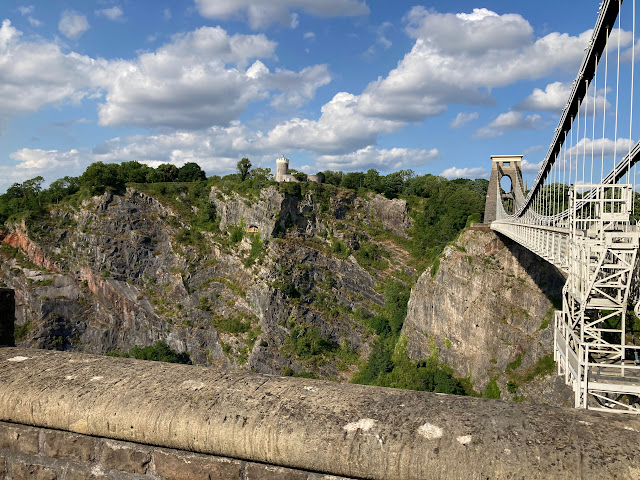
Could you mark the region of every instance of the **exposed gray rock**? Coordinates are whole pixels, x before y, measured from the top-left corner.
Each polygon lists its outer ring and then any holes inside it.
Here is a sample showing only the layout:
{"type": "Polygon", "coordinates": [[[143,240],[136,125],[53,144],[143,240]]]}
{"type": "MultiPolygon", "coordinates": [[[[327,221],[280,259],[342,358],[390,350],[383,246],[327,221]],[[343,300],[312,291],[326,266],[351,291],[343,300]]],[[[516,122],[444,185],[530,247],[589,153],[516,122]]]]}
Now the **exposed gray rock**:
{"type": "MultiPolygon", "coordinates": [[[[272,186],[247,197],[213,188],[209,196],[220,222],[220,232],[203,232],[200,245],[177,240],[193,227],[172,207],[143,192],[130,187],[124,195],[106,194],[83,201],[81,208],[53,207],[50,218],[39,223],[37,228],[29,230],[25,224],[14,225],[3,240],[25,252],[30,265],[13,258],[3,263],[0,270],[6,284],[16,289],[18,324],[29,326],[20,345],[104,354],[111,350],[128,351],[131,347],[149,345],[161,340],[178,352],[189,352],[193,363],[230,368],[246,368],[278,375],[285,366],[296,372],[310,369],[321,376],[348,381],[356,366],[338,367],[335,358],[309,364],[282,351],[295,325],[316,329],[325,338],[337,345],[346,344],[366,356],[370,334],[352,315],[358,309],[371,312],[384,301],[379,286],[388,279],[389,272],[363,269],[352,254],[346,258],[332,254],[332,244],[340,239],[355,251],[367,237],[357,222],[383,222],[367,204],[355,205],[355,193],[336,189],[335,194],[309,189],[302,195],[285,194],[272,186]],[[227,230],[238,225],[258,227],[263,249],[252,263],[245,262],[253,243],[251,235],[232,245],[227,230]],[[222,319],[236,319],[250,327],[228,332],[215,327],[222,319]],[[282,288],[294,289],[300,296],[292,299],[282,288]]],[[[410,276],[413,271],[404,265],[408,253],[389,240],[379,246],[389,253],[389,267],[410,276]]],[[[186,201],[185,194],[175,200],[186,201]]]]}
{"type": "MultiPolygon", "coordinates": [[[[440,266],[434,277],[429,270],[421,276],[412,291],[408,306],[408,313],[403,329],[407,336],[409,356],[415,359],[429,357],[436,348],[440,360],[452,366],[458,377],[471,377],[476,390],[483,391],[491,379],[495,379],[501,389],[503,398],[513,398],[512,394],[507,392],[506,383],[509,378],[521,378],[532,371],[538,362],[553,351],[552,299],[559,301],[564,278],[555,268],[529,251],[491,232],[465,231],[454,246],[447,249],[440,259],[440,266]]],[[[558,385],[559,379],[553,375],[548,378],[520,384],[518,394],[524,394],[526,399],[550,403],[563,403],[569,400],[566,389],[558,385]]]]}
{"type": "Polygon", "coordinates": [[[406,231],[411,227],[413,222],[408,213],[407,204],[405,200],[397,199],[388,199],[380,195],[376,195],[370,202],[371,209],[374,216],[382,222],[383,227],[398,235],[406,237],[407,235],[406,231]]]}

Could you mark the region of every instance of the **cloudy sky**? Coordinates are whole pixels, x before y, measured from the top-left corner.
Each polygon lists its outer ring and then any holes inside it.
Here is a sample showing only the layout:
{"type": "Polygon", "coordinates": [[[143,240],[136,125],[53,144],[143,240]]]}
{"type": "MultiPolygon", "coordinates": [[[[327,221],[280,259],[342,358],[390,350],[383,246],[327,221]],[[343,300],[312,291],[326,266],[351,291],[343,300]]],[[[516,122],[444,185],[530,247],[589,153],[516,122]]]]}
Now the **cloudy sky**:
{"type": "Polygon", "coordinates": [[[211,175],[232,173],[239,158],[249,157],[255,166],[273,166],[280,153],[290,158],[292,167],[312,173],[327,169],[348,171],[374,168],[384,173],[407,167],[419,173],[487,178],[491,154],[524,154],[529,166],[544,158],[597,17],[599,0],[520,2],[509,0],[447,0],[416,4],[414,0],[68,0],[27,3],[2,0],[0,12],[0,193],[13,183],[42,174],[47,181],[80,173],[92,162],[141,161],[150,164],[197,162],[211,175]]]}

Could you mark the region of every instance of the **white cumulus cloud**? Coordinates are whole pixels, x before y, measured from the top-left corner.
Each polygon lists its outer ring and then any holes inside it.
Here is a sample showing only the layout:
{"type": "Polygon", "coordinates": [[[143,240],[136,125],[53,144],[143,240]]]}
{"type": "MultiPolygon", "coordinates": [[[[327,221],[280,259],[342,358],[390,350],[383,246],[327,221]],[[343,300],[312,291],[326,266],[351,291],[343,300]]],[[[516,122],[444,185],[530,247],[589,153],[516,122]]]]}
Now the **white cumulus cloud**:
{"type": "Polygon", "coordinates": [[[113,21],[120,20],[123,18],[124,13],[121,7],[117,6],[114,6],[110,8],[100,9],[95,12],[97,16],[103,16],[108,19],[113,21]]]}
{"type": "Polygon", "coordinates": [[[35,5],[30,5],[28,6],[19,6],[18,9],[21,14],[21,15],[25,16],[30,14],[33,13],[35,7],[33,6],[35,5]]]}
{"type": "Polygon", "coordinates": [[[542,166],[543,161],[541,161],[537,163],[533,163],[527,160],[528,159],[523,159],[521,162],[521,170],[526,173],[537,173],[540,169],[542,166]]]}
{"type": "MultiPolygon", "coordinates": [[[[451,103],[474,105],[494,102],[489,93],[492,89],[509,85],[521,80],[540,78],[557,69],[574,71],[578,66],[591,33],[587,31],[577,37],[555,32],[535,40],[531,25],[519,15],[499,15],[484,8],[465,15],[443,14],[415,6],[407,16],[407,33],[416,39],[413,47],[386,76],[372,82],[358,95],[348,92],[338,92],[329,103],[323,105],[319,119],[294,118],[277,125],[268,133],[267,142],[271,145],[281,144],[293,149],[301,149],[322,154],[343,154],[375,144],[380,134],[394,131],[411,122],[420,122],[429,117],[443,114],[451,103]]],[[[479,133],[486,136],[499,136],[509,129],[537,127],[541,122],[541,116],[510,113],[479,133]]]]}
{"type": "Polygon", "coordinates": [[[344,154],[376,143],[376,139],[379,133],[396,131],[403,124],[392,120],[386,120],[363,115],[359,110],[360,97],[344,92],[339,92],[326,104],[321,109],[321,117],[317,120],[295,118],[285,121],[272,129],[264,140],[264,144],[269,147],[277,147],[286,149],[301,150],[324,154],[344,154]]]}
{"type": "Polygon", "coordinates": [[[89,57],[73,53],[64,54],[58,45],[41,41],[22,41],[22,33],[13,27],[9,20],[4,20],[0,28],[0,76],[3,80],[0,84],[0,118],[7,118],[16,113],[21,114],[33,112],[46,105],[59,104],[65,102],[78,102],[97,87],[92,80],[93,73],[103,67],[103,62],[94,60],[89,57]]]}
{"type": "Polygon", "coordinates": [[[617,141],[607,138],[598,138],[594,140],[587,138],[582,138],[573,147],[566,149],[567,163],[569,156],[575,160],[576,157],[591,157],[592,151],[593,150],[595,158],[613,158],[614,152],[618,160],[627,155],[630,150],[635,144],[634,140],[627,138],[618,138],[617,141]]]}
{"type": "Polygon", "coordinates": [[[195,4],[198,11],[205,18],[226,20],[232,18],[246,20],[253,29],[266,27],[275,22],[295,28],[297,24],[297,11],[303,12],[322,17],[351,16],[368,15],[369,9],[364,1],[355,0],[221,0],[195,0],[195,4]]]}
{"type": "Polygon", "coordinates": [[[17,114],[34,112],[45,106],[79,102],[86,98],[99,99],[98,112],[100,125],[133,125],[143,127],[166,127],[174,129],[200,129],[215,125],[227,125],[238,118],[251,102],[269,100],[274,107],[280,109],[298,108],[313,98],[317,89],[331,81],[331,75],[326,65],[313,65],[296,72],[283,69],[269,70],[260,59],[275,58],[276,43],[262,35],[230,35],[220,27],[202,27],[191,32],[175,35],[170,42],[151,52],[145,52],[132,59],[106,60],[63,51],[59,45],[39,39],[24,41],[20,32],[6,19],[0,27],[0,105],[0,121],[17,114]]]}
{"type": "Polygon", "coordinates": [[[223,126],[238,118],[250,102],[269,98],[273,90],[272,104],[279,108],[302,106],[314,96],[317,88],[330,82],[331,78],[326,65],[310,66],[299,72],[284,70],[269,71],[262,61],[256,60],[245,70],[246,65],[251,59],[274,57],[276,44],[263,35],[229,35],[220,27],[202,27],[192,32],[174,36],[173,41],[150,53],[144,53],[134,60],[115,62],[110,65],[103,80],[107,89],[106,101],[99,108],[99,121],[103,125],[165,126],[175,128],[202,128],[212,125],[223,126]]]}
{"type": "Polygon", "coordinates": [[[64,11],[58,25],[59,31],[65,36],[70,39],[75,40],[81,37],[90,27],[90,26],[85,16],[74,11],[64,11]]]}
{"type": "Polygon", "coordinates": [[[490,138],[504,135],[504,131],[511,130],[534,129],[542,127],[542,116],[535,114],[526,116],[517,111],[510,111],[501,114],[488,125],[477,130],[474,135],[475,138],[490,138]]]}
{"type": "Polygon", "coordinates": [[[386,172],[413,167],[423,166],[426,164],[439,158],[440,154],[437,149],[411,149],[407,148],[377,149],[373,146],[369,146],[351,153],[342,155],[324,155],[317,158],[316,165],[319,170],[330,169],[328,170],[364,171],[373,168],[386,172]]]}
{"type": "Polygon", "coordinates": [[[536,87],[532,94],[517,104],[515,108],[526,110],[561,111],[568,101],[571,91],[571,83],[554,82],[547,85],[544,91],[536,87]]]}
{"type": "Polygon", "coordinates": [[[442,172],[442,173],[439,175],[448,179],[463,178],[469,178],[473,179],[480,178],[489,178],[489,171],[484,168],[466,168],[450,167],[442,172]]]}
{"type": "Polygon", "coordinates": [[[479,118],[479,112],[461,112],[457,114],[455,119],[449,124],[452,129],[457,129],[462,127],[468,123],[479,118]]]}

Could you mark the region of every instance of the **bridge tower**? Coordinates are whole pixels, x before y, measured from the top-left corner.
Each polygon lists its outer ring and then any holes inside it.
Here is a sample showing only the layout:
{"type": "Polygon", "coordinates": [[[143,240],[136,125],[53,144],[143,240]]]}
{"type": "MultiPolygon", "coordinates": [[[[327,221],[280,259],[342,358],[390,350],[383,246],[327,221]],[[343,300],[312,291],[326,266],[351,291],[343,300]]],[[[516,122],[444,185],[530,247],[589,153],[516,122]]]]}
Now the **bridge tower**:
{"type": "Polygon", "coordinates": [[[525,191],[522,176],[521,165],[522,155],[495,155],[491,156],[492,162],[492,166],[490,179],[487,194],[484,218],[484,223],[489,224],[496,219],[497,205],[498,198],[501,196],[502,200],[511,200],[515,211],[523,202],[525,198],[525,191]],[[501,181],[506,175],[511,181],[511,190],[500,195],[501,181]]]}

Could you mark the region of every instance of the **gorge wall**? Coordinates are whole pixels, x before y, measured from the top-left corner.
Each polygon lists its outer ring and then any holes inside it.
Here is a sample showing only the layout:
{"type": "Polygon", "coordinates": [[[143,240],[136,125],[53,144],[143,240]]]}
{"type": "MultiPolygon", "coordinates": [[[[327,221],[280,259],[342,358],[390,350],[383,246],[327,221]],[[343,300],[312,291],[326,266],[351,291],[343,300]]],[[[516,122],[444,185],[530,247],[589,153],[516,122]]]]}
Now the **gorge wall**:
{"type": "Polygon", "coordinates": [[[478,391],[484,392],[491,382],[494,393],[505,399],[528,400],[572,406],[572,393],[555,373],[553,362],[553,310],[560,307],[562,287],[565,281],[561,273],[544,260],[499,234],[467,229],[452,246],[446,248],[439,261],[439,267],[423,273],[414,287],[409,301],[407,317],[404,326],[410,358],[419,359],[436,353],[440,360],[452,366],[458,377],[469,377],[478,391]]]}
{"type": "MultiPolygon", "coordinates": [[[[130,186],[124,195],[107,194],[53,207],[49,217],[11,225],[2,235],[0,281],[16,290],[17,339],[20,346],[103,354],[164,341],[175,351],[187,353],[194,364],[275,374],[298,374],[348,382],[369,356],[375,336],[367,321],[384,310],[386,283],[395,281],[411,287],[421,266],[409,253],[413,222],[407,202],[328,186],[288,186],[282,189],[274,186],[241,194],[220,186],[205,193],[216,215],[216,228],[204,231],[193,224],[201,213],[191,200],[189,189],[148,191],[130,186]]],[[[426,270],[413,289],[404,328],[410,359],[419,360],[437,355],[440,362],[451,366],[458,377],[468,377],[476,390],[484,394],[490,383],[502,398],[563,404],[566,392],[549,372],[551,297],[558,296],[562,280],[547,264],[488,233],[467,231],[441,256],[439,269],[426,270]]]]}
{"type": "Polygon", "coordinates": [[[408,253],[399,243],[400,236],[388,231],[383,225],[391,223],[396,233],[404,235],[411,224],[406,202],[372,195],[370,199],[356,197],[355,193],[326,186],[305,192],[282,193],[274,186],[244,195],[215,188],[208,194],[218,222],[218,230],[201,232],[191,224],[190,212],[196,210],[185,192],[154,195],[130,187],[124,195],[106,194],[84,200],[80,205],[53,206],[50,217],[17,224],[4,233],[0,281],[16,290],[18,341],[23,346],[104,354],[110,351],[126,352],[135,345],[150,345],[161,339],[177,352],[188,352],[192,363],[228,368],[242,368],[272,374],[304,372],[327,378],[349,380],[360,357],[367,354],[370,334],[358,315],[372,315],[384,303],[383,289],[385,282],[398,276],[409,279],[416,274],[408,253]],[[298,345],[307,341],[327,344],[327,352],[308,351],[298,345]],[[382,232],[382,240],[372,238],[375,232],[382,232]],[[254,225],[259,233],[246,233],[254,225]]]}

